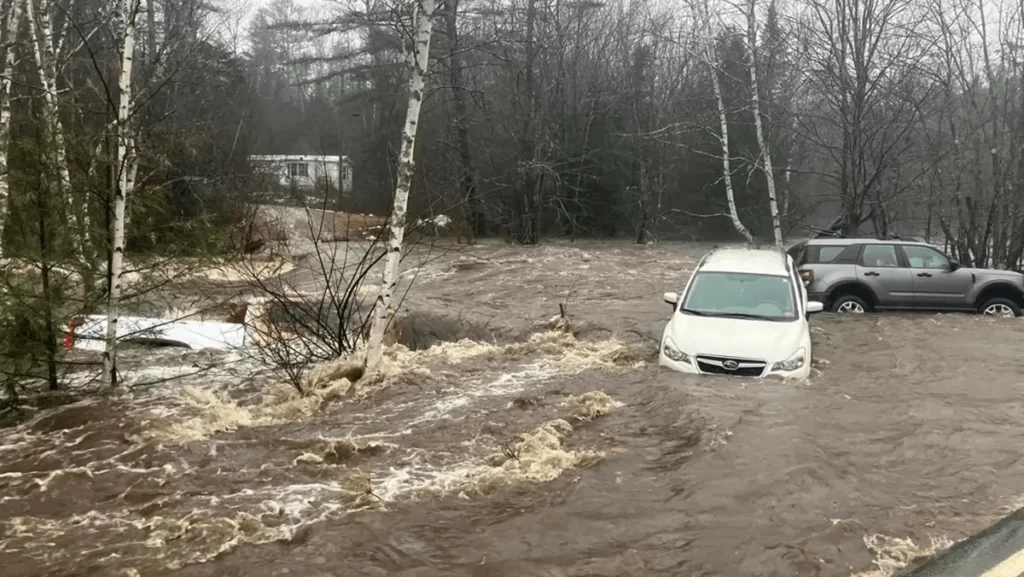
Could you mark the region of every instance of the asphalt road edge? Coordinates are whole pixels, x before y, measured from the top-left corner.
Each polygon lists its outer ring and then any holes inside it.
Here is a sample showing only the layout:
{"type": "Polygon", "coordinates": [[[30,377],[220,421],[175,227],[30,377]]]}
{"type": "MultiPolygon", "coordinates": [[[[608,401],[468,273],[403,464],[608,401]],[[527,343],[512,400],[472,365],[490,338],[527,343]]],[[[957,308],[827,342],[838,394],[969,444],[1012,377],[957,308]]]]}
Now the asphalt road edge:
{"type": "Polygon", "coordinates": [[[956,544],[927,562],[905,573],[903,577],[1021,577],[1024,573],[1024,507],[1007,516],[982,531],[956,544]]]}

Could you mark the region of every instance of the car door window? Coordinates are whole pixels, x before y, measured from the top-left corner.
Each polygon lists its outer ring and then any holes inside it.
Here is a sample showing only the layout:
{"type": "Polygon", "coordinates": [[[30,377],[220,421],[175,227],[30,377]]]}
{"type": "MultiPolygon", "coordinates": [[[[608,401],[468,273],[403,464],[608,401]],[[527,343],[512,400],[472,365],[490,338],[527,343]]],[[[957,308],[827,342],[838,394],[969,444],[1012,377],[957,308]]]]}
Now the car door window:
{"type": "Polygon", "coordinates": [[[860,265],[868,267],[875,267],[894,268],[899,266],[895,245],[874,244],[870,244],[864,246],[861,256],[860,265]]]}
{"type": "Polygon", "coordinates": [[[836,259],[843,251],[847,247],[837,246],[819,246],[816,262],[819,263],[830,263],[836,259]]]}
{"type": "Polygon", "coordinates": [[[907,258],[911,268],[920,269],[948,269],[948,259],[938,251],[929,247],[917,246],[904,246],[903,250],[907,258]]]}
{"type": "Polygon", "coordinates": [[[833,263],[848,246],[818,245],[811,245],[806,248],[803,254],[803,262],[799,264],[826,264],[833,263]]]}

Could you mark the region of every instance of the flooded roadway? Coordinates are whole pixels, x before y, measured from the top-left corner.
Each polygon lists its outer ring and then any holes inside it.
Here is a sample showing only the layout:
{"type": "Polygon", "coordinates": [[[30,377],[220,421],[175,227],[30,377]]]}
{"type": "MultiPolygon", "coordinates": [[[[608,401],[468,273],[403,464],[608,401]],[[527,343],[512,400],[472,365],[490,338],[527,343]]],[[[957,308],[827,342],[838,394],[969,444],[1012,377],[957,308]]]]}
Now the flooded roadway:
{"type": "MultiPolygon", "coordinates": [[[[1021,322],[961,315],[813,316],[816,368],[808,383],[687,377],[655,366],[653,339],[668,311],[659,294],[677,288],[701,253],[693,246],[592,243],[523,249],[489,245],[435,259],[418,270],[409,306],[541,333],[525,346],[462,343],[393,355],[393,373],[368,395],[341,398],[312,411],[259,394],[269,386],[211,372],[184,384],[200,387],[182,402],[178,381],[120,403],[72,407],[0,436],[0,558],[6,576],[55,575],[235,576],[277,575],[530,576],[886,576],[978,530],[1023,503],[1024,471],[1018,433],[1024,404],[1021,322]],[[540,325],[566,301],[579,338],[544,332],[540,325]]],[[[182,364],[196,354],[167,353],[153,363],[182,364]]]]}

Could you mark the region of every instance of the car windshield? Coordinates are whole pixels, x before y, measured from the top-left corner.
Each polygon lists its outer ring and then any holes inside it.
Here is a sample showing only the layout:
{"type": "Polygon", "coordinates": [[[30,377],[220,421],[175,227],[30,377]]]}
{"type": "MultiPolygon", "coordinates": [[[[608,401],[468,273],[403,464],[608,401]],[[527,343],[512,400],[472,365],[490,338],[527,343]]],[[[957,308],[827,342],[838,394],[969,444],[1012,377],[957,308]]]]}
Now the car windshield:
{"type": "Polygon", "coordinates": [[[763,319],[777,321],[791,321],[796,319],[793,287],[788,277],[758,274],[723,272],[698,272],[694,278],[684,303],[680,312],[709,316],[714,316],[763,319]]]}

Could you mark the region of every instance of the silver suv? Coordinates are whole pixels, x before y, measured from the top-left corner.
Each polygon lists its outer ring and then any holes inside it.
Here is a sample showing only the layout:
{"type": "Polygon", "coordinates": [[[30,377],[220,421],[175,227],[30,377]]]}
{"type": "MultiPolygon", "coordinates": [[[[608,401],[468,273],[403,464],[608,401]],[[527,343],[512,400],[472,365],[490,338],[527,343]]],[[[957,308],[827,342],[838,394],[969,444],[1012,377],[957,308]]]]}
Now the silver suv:
{"type": "Polygon", "coordinates": [[[808,299],[823,302],[827,311],[843,313],[861,313],[874,310],[924,310],[975,311],[988,315],[1021,317],[1024,304],[1024,274],[1006,270],[966,268],[925,242],[898,240],[851,238],[842,239],[822,238],[800,241],[787,250],[797,266],[807,288],[808,299]]]}

